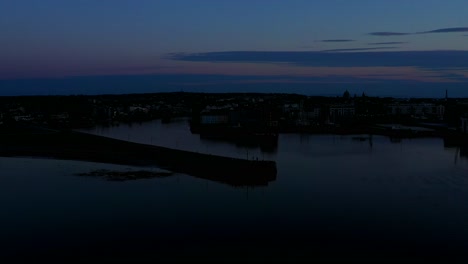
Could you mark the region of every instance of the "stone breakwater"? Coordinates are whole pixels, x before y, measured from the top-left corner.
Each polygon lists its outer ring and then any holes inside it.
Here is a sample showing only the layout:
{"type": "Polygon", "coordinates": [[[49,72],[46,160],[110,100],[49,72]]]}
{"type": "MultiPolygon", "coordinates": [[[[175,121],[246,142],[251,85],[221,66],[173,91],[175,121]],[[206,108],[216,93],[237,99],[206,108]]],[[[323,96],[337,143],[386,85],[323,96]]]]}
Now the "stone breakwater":
{"type": "Polygon", "coordinates": [[[40,132],[2,134],[0,140],[0,156],[26,156],[89,161],[140,166],[156,166],[176,172],[183,173],[197,177],[224,183],[235,186],[263,186],[276,179],[277,170],[275,161],[246,160],[186,151],[150,145],[140,144],[89,134],[77,132],[55,132],[51,131],[40,132]]]}

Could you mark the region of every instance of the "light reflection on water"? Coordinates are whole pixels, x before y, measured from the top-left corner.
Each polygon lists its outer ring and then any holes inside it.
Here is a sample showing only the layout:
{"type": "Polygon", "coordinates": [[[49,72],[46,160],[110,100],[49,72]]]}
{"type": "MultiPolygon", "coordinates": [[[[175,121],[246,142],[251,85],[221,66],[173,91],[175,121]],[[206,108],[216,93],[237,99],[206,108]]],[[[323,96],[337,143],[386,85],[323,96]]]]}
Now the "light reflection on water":
{"type": "Polygon", "coordinates": [[[162,125],[158,121],[136,125],[95,129],[94,133],[139,142],[223,155],[241,157],[247,152],[277,161],[278,173],[277,180],[262,188],[237,188],[180,174],[169,177],[120,182],[110,182],[98,178],[80,177],[75,174],[102,169],[117,170],[142,169],[134,167],[85,162],[14,158],[0,158],[0,206],[2,213],[0,220],[0,240],[6,247],[0,248],[0,257],[26,253],[32,257],[57,257],[74,254],[83,259],[153,259],[162,258],[218,260],[281,259],[387,259],[416,258],[415,260],[463,258],[468,244],[468,163],[456,148],[445,148],[442,139],[416,139],[393,143],[386,137],[372,136],[372,145],[367,141],[357,141],[348,136],[281,134],[276,153],[263,153],[258,149],[241,147],[227,143],[203,141],[188,131],[187,124],[183,121],[162,125]]]}

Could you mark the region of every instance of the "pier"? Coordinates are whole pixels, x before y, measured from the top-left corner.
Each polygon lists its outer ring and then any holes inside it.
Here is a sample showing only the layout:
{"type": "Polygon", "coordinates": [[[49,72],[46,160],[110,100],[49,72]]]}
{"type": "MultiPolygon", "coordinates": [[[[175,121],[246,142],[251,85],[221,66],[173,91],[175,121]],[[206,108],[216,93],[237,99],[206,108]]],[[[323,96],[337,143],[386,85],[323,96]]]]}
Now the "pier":
{"type": "Polygon", "coordinates": [[[182,173],[201,178],[228,184],[232,186],[266,186],[270,182],[275,180],[277,172],[275,161],[246,160],[179,150],[150,145],[141,144],[73,131],[59,132],[43,131],[37,132],[3,134],[0,139],[0,156],[7,156],[11,157],[18,156],[43,157],[62,159],[78,160],[140,166],[155,166],[175,172],[182,173]]]}

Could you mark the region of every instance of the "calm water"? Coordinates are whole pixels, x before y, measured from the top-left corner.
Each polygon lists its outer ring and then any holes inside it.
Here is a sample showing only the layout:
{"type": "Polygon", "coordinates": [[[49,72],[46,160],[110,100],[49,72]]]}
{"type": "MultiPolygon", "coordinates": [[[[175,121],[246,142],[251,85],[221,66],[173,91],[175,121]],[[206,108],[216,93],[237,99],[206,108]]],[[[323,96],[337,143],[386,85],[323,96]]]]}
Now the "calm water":
{"type": "Polygon", "coordinates": [[[49,258],[53,260],[112,261],[119,260],[132,262],[158,259],[258,261],[263,260],[329,260],[333,261],[380,262],[384,259],[397,263],[436,260],[443,263],[468,260],[468,162],[456,148],[444,148],[444,140],[436,139],[405,140],[393,144],[388,138],[374,136],[371,144],[367,141],[357,141],[348,136],[316,135],[280,135],[278,147],[275,152],[263,153],[258,149],[241,147],[227,143],[200,140],[198,136],[191,135],[184,119],[177,122],[164,125],[157,121],[138,125],[95,129],[88,132],[139,142],[236,157],[256,157],[277,160],[278,178],[265,187],[255,188],[240,188],[179,174],[170,177],[120,182],[113,182],[91,177],[80,177],[75,174],[101,169],[125,171],[139,168],[86,162],[20,158],[0,158],[0,263],[4,258],[9,263],[15,260],[49,258]]]}

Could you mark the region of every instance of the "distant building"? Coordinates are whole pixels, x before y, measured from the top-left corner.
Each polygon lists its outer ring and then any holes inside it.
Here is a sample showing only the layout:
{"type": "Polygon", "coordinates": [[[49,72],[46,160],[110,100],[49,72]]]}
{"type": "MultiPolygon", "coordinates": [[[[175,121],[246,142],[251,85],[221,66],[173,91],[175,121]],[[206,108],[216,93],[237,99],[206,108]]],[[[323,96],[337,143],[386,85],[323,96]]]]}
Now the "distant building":
{"type": "Polygon", "coordinates": [[[27,122],[34,120],[34,118],[30,115],[17,115],[13,117],[16,122],[22,122],[20,121],[27,122]]]}
{"type": "Polygon", "coordinates": [[[200,124],[228,124],[229,120],[229,116],[227,112],[225,111],[212,111],[206,110],[202,112],[200,116],[200,124]]]}
{"type": "Polygon", "coordinates": [[[331,105],[329,109],[330,121],[335,122],[341,120],[348,119],[355,116],[355,106],[350,104],[345,104],[343,105],[331,105]]]}
{"type": "Polygon", "coordinates": [[[330,107],[330,117],[351,117],[355,115],[356,113],[356,107],[355,109],[354,105],[333,105],[331,106],[330,107]]]}
{"type": "Polygon", "coordinates": [[[321,116],[321,112],[322,112],[320,107],[315,107],[311,108],[304,110],[305,118],[309,120],[318,120],[321,116]]]}
{"type": "Polygon", "coordinates": [[[430,103],[421,103],[413,104],[407,103],[409,104],[394,104],[388,106],[388,110],[389,114],[394,115],[409,115],[417,117],[427,117],[432,116],[437,118],[442,119],[445,113],[445,107],[442,105],[438,105],[430,103]]]}
{"type": "Polygon", "coordinates": [[[130,112],[141,112],[148,113],[149,109],[144,107],[138,106],[130,106],[129,109],[130,112]]]}
{"type": "Polygon", "coordinates": [[[69,114],[67,113],[59,113],[61,114],[56,114],[50,115],[50,119],[55,120],[68,120],[69,118],[69,114]]]}
{"type": "Polygon", "coordinates": [[[285,113],[296,112],[300,110],[300,108],[299,104],[295,103],[293,104],[284,104],[283,107],[283,112],[285,113]]]}
{"type": "Polygon", "coordinates": [[[462,117],[461,120],[461,129],[462,133],[467,134],[468,134],[468,118],[466,117],[462,117]]]}

